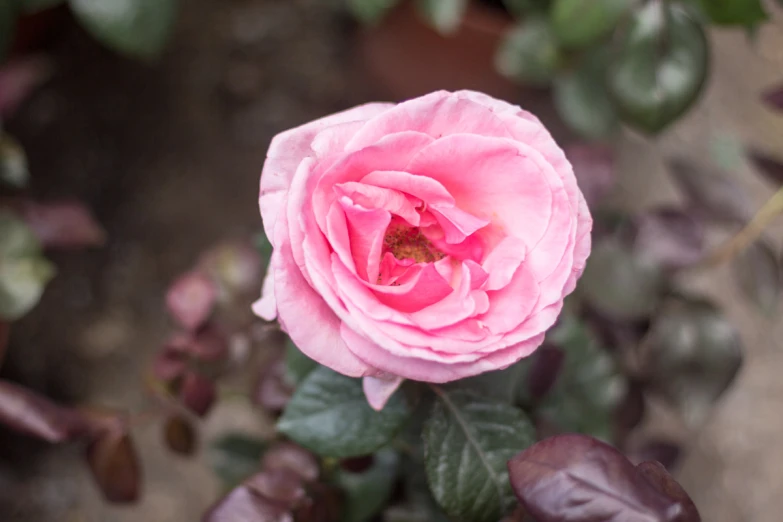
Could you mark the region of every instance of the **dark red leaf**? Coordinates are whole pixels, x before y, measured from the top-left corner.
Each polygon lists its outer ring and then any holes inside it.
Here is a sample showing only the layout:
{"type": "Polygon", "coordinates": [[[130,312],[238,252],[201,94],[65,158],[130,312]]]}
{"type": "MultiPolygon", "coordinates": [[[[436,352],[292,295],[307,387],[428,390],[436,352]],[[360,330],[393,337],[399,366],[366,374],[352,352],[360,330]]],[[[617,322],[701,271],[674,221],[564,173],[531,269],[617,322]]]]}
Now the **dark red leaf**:
{"type": "Polygon", "coordinates": [[[294,390],[286,381],[286,373],[287,369],[285,361],[281,359],[273,362],[266,367],[259,377],[253,393],[253,401],[258,405],[271,412],[281,412],[285,407],[292,395],[294,390]]]}
{"type": "Polygon", "coordinates": [[[568,159],[572,164],[578,184],[584,195],[588,205],[592,208],[608,195],[614,185],[615,179],[614,169],[615,165],[615,159],[613,151],[608,147],[595,144],[575,144],[565,148],[565,152],[568,159]]]}
{"type": "Polygon", "coordinates": [[[4,321],[0,321],[0,368],[4,360],[9,340],[10,334],[10,323],[4,321]]]}
{"type": "Polygon", "coordinates": [[[215,304],[217,296],[217,289],[213,280],[203,273],[196,271],[191,271],[181,276],[170,286],[166,296],[167,308],[176,321],[188,330],[195,330],[203,324],[209,317],[215,304]]]}
{"type": "Polygon", "coordinates": [[[671,499],[680,503],[684,511],[684,516],[680,517],[680,522],[700,522],[701,518],[697,509],[691,498],[678,482],[672,477],[661,463],[653,461],[649,461],[641,463],[637,466],[637,470],[659,491],[671,499]]]}
{"type": "Polygon", "coordinates": [[[292,443],[281,443],[269,449],[264,455],[261,466],[264,470],[273,470],[282,469],[292,471],[300,476],[304,481],[309,482],[315,481],[318,477],[319,473],[319,468],[317,459],[308,451],[292,443]]]}
{"type": "Polygon", "coordinates": [[[620,452],[608,444],[584,435],[568,434],[554,436],[530,447],[509,461],[508,466],[513,489],[526,510],[537,520],[555,520],[563,522],[624,522],[648,520],[662,522],[682,522],[683,507],[655,489],[620,452]]]}
{"type": "Polygon", "coordinates": [[[251,489],[248,485],[243,484],[230,492],[206,513],[201,521],[206,522],[293,522],[293,517],[289,511],[269,500],[264,498],[251,489]]]}
{"type": "Polygon", "coordinates": [[[749,157],[761,173],[768,179],[774,183],[779,184],[783,184],[783,161],[756,149],[752,149],[747,152],[749,157]]]}
{"type": "Polygon", "coordinates": [[[296,473],[287,469],[271,469],[264,470],[250,477],[245,483],[249,488],[258,494],[281,505],[291,509],[302,503],[306,496],[306,492],[303,483],[302,478],[296,473]]]}
{"type": "Polygon", "coordinates": [[[186,352],[189,336],[178,334],[171,339],[155,357],[152,364],[152,373],[158,379],[164,382],[168,383],[180,377],[186,370],[188,361],[188,357],[186,352]]]}
{"type": "Polygon", "coordinates": [[[18,432],[45,440],[51,443],[63,442],[86,435],[90,430],[89,423],[86,417],[79,411],[59,406],[48,399],[24,387],[4,381],[0,381],[0,423],[18,432]]]}
{"type": "Polygon", "coordinates": [[[539,348],[533,358],[528,374],[527,385],[531,398],[538,400],[545,396],[555,383],[561,371],[565,357],[565,353],[560,348],[550,345],[546,345],[539,348]]]}
{"type": "Polygon", "coordinates": [[[679,158],[669,161],[670,169],[674,179],[686,196],[689,202],[688,210],[713,221],[726,224],[745,224],[753,215],[755,209],[753,202],[736,180],[714,169],[710,169],[684,159],[679,158]]]}
{"type": "Polygon", "coordinates": [[[364,456],[356,457],[341,460],[340,465],[341,468],[352,473],[362,473],[371,468],[375,460],[373,455],[368,455],[364,456]]]}
{"type": "Polygon", "coordinates": [[[187,349],[191,355],[199,360],[207,362],[214,362],[219,361],[225,358],[229,349],[229,340],[227,335],[224,330],[212,322],[209,322],[204,325],[191,337],[187,349]]]}
{"type": "Polygon", "coordinates": [[[332,522],[340,519],[340,515],[342,510],[342,496],[340,490],[334,487],[325,484],[317,483],[313,483],[308,486],[308,496],[305,502],[294,511],[294,517],[297,522],[332,522]]]}
{"type": "Polygon", "coordinates": [[[108,501],[115,503],[131,503],[137,501],[140,495],[141,483],[141,469],[134,445],[127,430],[126,424],[118,419],[104,423],[104,428],[87,447],[87,460],[95,481],[108,501]]]}
{"type": "Polygon", "coordinates": [[[783,111],[783,86],[776,86],[765,91],[762,95],[763,101],[773,109],[783,111]]]}
{"type": "Polygon", "coordinates": [[[188,371],[183,377],[179,391],[179,395],[183,405],[192,411],[197,415],[203,417],[208,413],[214,403],[216,396],[216,388],[214,382],[196,371],[188,371]]]}
{"type": "Polygon", "coordinates": [[[76,202],[39,203],[32,201],[23,201],[14,206],[18,211],[25,222],[33,231],[44,247],[59,248],[79,248],[104,245],[106,237],[105,231],[97,222],[91,213],[83,204],[76,202]]]}
{"type": "Polygon", "coordinates": [[[641,443],[638,448],[631,450],[629,454],[629,458],[633,464],[637,464],[648,461],[655,461],[659,462],[669,471],[673,470],[678,464],[682,452],[679,444],[673,441],[662,439],[653,439],[641,443]]]}
{"type": "Polygon", "coordinates": [[[705,238],[706,230],[702,222],[691,214],[681,209],[670,207],[664,207],[649,211],[639,216],[637,223],[637,232],[634,246],[638,254],[651,259],[665,268],[675,269],[692,265],[700,261],[705,253],[705,238]]]}
{"type": "Polygon", "coordinates": [[[197,436],[196,431],[192,424],[185,418],[180,416],[175,416],[167,418],[164,425],[164,436],[167,447],[177,454],[186,456],[190,456],[195,453],[197,446],[197,436]]]}
{"type": "Polygon", "coordinates": [[[9,61],[0,68],[0,117],[9,117],[33,90],[48,80],[53,71],[52,63],[49,58],[42,56],[30,56],[9,61]]]}

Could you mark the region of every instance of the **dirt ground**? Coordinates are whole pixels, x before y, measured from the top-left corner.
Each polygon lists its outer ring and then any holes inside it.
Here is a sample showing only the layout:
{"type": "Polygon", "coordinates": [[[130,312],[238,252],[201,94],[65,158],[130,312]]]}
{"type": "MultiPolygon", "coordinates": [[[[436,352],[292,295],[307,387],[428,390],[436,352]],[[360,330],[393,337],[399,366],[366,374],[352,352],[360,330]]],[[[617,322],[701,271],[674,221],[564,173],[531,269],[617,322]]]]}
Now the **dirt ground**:
{"type": "MultiPolygon", "coordinates": [[[[71,28],[54,50],[59,69],[53,81],[34,96],[10,126],[31,154],[35,194],[43,198],[72,196],[85,199],[108,229],[110,242],[103,250],[55,255],[60,272],[37,310],[14,330],[11,356],[4,372],[64,400],[142,409],[146,401],[140,385],[142,370],[170,328],[161,303],[166,283],[191,264],[200,250],[225,237],[244,237],[259,228],[255,194],[268,140],[281,129],[376,97],[354,59],[355,42],[350,27],[320,0],[188,0],[184,4],[176,36],[160,65],[135,65],[102,50],[76,28],[71,28]]],[[[693,441],[680,475],[702,511],[704,520],[712,522],[777,522],[783,509],[783,448],[780,444],[783,354],[779,340],[783,322],[759,317],[739,299],[725,269],[695,279],[692,284],[719,297],[742,329],[749,356],[738,383],[693,441]]],[[[130,509],[105,506],[82,469],[79,448],[52,449],[6,435],[0,441],[0,458],[13,465],[0,467],[0,521],[121,522],[143,520],[193,522],[218,493],[218,484],[200,458],[189,461],[171,456],[161,447],[158,427],[141,427],[137,434],[146,476],[144,500],[130,509]]],[[[757,102],[758,90],[783,78],[783,39],[780,28],[765,29],[755,50],[736,33],[715,33],[714,75],[707,95],[693,113],[660,142],[627,135],[619,145],[623,175],[621,190],[636,195],[646,204],[675,197],[662,166],[662,158],[674,152],[700,157],[719,155],[738,162],[735,170],[761,204],[772,189],[754,178],[748,166],[730,154],[736,141],[751,142],[776,152],[783,142],[783,119],[765,112],[757,102]]],[[[212,414],[205,425],[206,437],[236,427],[250,431],[269,429],[266,423],[242,403],[228,402],[212,414]]]]}

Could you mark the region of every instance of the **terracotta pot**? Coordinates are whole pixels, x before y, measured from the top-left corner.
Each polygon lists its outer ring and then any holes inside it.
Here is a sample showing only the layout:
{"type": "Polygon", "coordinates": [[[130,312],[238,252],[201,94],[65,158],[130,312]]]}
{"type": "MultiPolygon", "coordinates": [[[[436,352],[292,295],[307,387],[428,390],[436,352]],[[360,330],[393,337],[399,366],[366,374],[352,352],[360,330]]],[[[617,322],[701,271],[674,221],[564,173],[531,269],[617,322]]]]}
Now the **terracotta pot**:
{"type": "Polygon", "coordinates": [[[416,10],[413,2],[407,1],[391,12],[379,26],[365,28],[361,34],[361,56],[371,81],[376,84],[377,89],[396,101],[422,95],[440,89],[454,90],[461,89],[477,90],[505,99],[513,98],[519,94],[519,87],[496,72],[494,66],[494,55],[504,32],[514,22],[502,11],[471,2],[461,25],[456,34],[443,37],[422,21],[416,10]]]}

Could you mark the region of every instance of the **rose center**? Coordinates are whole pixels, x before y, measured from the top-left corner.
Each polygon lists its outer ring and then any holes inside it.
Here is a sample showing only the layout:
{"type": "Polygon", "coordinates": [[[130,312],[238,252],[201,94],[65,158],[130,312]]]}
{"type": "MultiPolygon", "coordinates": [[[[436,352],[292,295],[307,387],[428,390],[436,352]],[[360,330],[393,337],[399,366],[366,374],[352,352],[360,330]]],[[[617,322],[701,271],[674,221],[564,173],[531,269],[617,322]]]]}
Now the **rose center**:
{"type": "Polygon", "coordinates": [[[434,262],[443,258],[445,254],[441,252],[423,235],[418,227],[408,227],[403,225],[393,224],[387,230],[384,239],[384,252],[391,252],[398,260],[408,259],[412,259],[418,263],[425,263],[434,262]]]}

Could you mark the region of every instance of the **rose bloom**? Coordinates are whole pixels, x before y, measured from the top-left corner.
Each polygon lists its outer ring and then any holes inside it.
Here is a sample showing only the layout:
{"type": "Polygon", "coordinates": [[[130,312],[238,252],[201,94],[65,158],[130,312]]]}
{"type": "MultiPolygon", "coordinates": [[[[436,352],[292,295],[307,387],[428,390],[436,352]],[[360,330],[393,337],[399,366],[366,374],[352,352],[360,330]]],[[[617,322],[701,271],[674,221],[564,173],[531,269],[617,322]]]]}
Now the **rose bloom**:
{"type": "Polygon", "coordinates": [[[369,103],[279,134],[272,140],[261,178],[259,203],[265,231],[274,248],[261,299],[253,306],[256,313],[267,321],[277,318],[294,343],[312,359],[346,376],[363,377],[364,390],[371,405],[379,410],[404,378],[439,384],[507,367],[534,352],[562,309],[564,297],[572,291],[590,253],[592,220],[567,158],[538,119],[518,107],[477,92],[438,92],[399,104],[369,103]]]}

